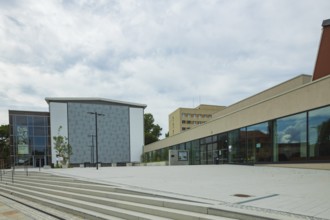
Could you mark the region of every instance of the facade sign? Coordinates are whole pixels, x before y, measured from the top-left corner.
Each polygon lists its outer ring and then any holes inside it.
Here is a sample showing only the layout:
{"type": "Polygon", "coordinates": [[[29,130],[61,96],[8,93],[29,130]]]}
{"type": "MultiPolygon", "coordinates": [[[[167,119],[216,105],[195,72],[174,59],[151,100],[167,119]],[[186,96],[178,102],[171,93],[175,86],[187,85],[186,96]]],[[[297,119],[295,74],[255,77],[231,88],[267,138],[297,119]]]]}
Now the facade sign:
{"type": "Polygon", "coordinates": [[[178,160],[181,161],[187,161],[188,159],[188,151],[178,151],[178,160]]]}
{"type": "Polygon", "coordinates": [[[29,144],[28,135],[28,128],[25,126],[17,126],[17,143],[18,155],[24,155],[29,154],[29,147],[28,142],[29,144]]]}

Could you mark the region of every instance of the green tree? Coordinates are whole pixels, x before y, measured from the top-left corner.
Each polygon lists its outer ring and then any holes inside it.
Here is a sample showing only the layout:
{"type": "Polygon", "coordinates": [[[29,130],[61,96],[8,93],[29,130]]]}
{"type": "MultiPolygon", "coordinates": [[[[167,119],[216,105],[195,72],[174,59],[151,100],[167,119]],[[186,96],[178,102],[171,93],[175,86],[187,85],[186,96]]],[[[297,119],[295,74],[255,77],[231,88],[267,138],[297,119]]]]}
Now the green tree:
{"type": "Polygon", "coordinates": [[[10,160],[9,139],[9,125],[1,125],[0,128],[0,159],[2,159],[7,167],[10,165],[10,160]]]}
{"type": "Polygon", "coordinates": [[[148,113],[144,114],[144,129],[145,143],[146,145],[154,142],[158,141],[161,134],[162,129],[158,124],[154,124],[154,118],[152,114],[151,113],[148,113]]]}
{"type": "Polygon", "coordinates": [[[63,158],[62,165],[69,165],[70,158],[72,154],[72,148],[70,144],[68,142],[68,138],[60,134],[62,127],[61,125],[58,129],[58,135],[53,137],[54,145],[55,145],[54,149],[55,149],[58,156],[62,158],[63,158]]]}

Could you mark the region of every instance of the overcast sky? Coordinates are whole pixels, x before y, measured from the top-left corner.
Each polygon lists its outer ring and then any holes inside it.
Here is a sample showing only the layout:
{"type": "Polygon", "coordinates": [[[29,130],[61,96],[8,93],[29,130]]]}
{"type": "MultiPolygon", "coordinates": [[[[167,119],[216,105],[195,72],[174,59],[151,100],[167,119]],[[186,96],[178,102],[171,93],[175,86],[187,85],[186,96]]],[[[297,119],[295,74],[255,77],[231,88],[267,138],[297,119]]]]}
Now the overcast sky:
{"type": "Polygon", "coordinates": [[[44,97],[98,97],[147,104],[146,112],[153,114],[156,122],[163,128],[163,133],[168,132],[168,115],[179,107],[194,107],[200,104],[229,105],[301,74],[312,74],[318,49],[323,20],[330,18],[330,0],[172,0],[147,0],[131,1],[125,0],[85,1],[28,1],[0,0],[0,124],[8,124],[8,109],[19,110],[48,111],[48,106],[44,97]]]}

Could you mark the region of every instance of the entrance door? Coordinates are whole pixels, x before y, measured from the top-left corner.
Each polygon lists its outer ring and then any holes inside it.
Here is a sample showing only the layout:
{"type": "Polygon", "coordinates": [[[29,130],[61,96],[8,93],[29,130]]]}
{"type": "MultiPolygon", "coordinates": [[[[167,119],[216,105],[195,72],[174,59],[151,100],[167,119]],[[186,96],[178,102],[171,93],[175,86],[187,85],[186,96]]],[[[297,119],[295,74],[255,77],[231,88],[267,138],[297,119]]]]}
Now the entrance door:
{"type": "Polygon", "coordinates": [[[36,167],[43,167],[45,165],[45,161],[43,157],[38,157],[36,161],[36,167]]]}
{"type": "Polygon", "coordinates": [[[43,167],[45,164],[45,157],[43,156],[33,156],[33,167],[43,167]]]}

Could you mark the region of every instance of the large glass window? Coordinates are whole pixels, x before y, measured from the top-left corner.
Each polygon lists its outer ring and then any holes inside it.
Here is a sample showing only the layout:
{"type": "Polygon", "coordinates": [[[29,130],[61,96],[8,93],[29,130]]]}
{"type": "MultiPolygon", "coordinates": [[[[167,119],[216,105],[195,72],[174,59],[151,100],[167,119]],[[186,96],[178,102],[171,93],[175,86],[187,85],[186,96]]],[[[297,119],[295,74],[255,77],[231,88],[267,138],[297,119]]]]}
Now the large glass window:
{"type": "Polygon", "coordinates": [[[213,164],[214,160],[213,162],[213,144],[207,144],[207,164],[213,164]]]}
{"type": "Polygon", "coordinates": [[[240,130],[236,130],[228,132],[228,141],[229,161],[231,163],[241,163],[242,161],[242,156],[240,150],[239,144],[240,130]]]}
{"type": "Polygon", "coordinates": [[[12,154],[15,154],[18,162],[23,159],[30,158],[30,165],[35,165],[36,160],[37,156],[43,156],[43,161],[45,158],[45,164],[50,164],[50,150],[46,150],[50,148],[50,139],[49,116],[39,116],[31,115],[23,113],[22,115],[10,115],[11,121],[11,129],[12,127],[11,136],[11,140],[12,154]]]}
{"type": "Polygon", "coordinates": [[[35,146],[33,151],[33,155],[40,155],[44,156],[46,152],[45,153],[46,149],[44,146],[35,146]]]}
{"type": "Polygon", "coordinates": [[[46,127],[42,127],[38,126],[39,127],[34,127],[34,136],[46,136],[47,134],[47,132],[46,127]]]}
{"type": "Polygon", "coordinates": [[[272,160],[272,148],[271,127],[270,123],[266,122],[264,123],[263,123],[247,127],[247,135],[248,153],[248,157],[251,163],[252,162],[271,162],[272,160]]]}
{"type": "Polygon", "coordinates": [[[229,132],[228,133],[228,139],[229,143],[228,147],[229,155],[229,162],[232,163],[246,163],[247,161],[247,154],[246,135],[246,128],[243,128],[229,132]]]}
{"type": "Polygon", "coordinates": [[[295,115],[279,119],[275,121],[276,137],[276,141],[274,145],[274,151],[278,155],[274,157],[275,161],[295,161],[302,160],[307,158],[307,127],[306,123],[307,119],[307,113],[301,113],[295,115]]]}
{"type": "Polygon", "coordinates": [[[238,159],[237,157],[239,163],[247,163],[249,159],[248,156],[247,139],[246,127],[240,129],[239,140],[239,144],[237,149],[238,157],[238,159]]]}
{"type": "Polygon", "coordinates": [[[188,156],[189,160],[189,164],[191,165],[192,151],[191,142],[186,142],[185,145],[186,149],[189,153],[189,158],[188,156]]]}
{"type": "Polygon", "coordinates": [[[179,146],[178,150],[186,150],[185,145],[185,143],[181,143],[179,146]]]}
{"type": "Polygon", "coordinates": [[[309,127],[309,153],[310,159],[319,160],[329,160],[330,158],[330,106],[327,107],[311,111],[309,113],[308,123],[309,127]]]}
{"type": "Polygon", "coordinates": [[[27,126],[28,122],[27,124],[27,116],[16,116],[16,124],[22,126],[27,126]]]}
{"type": "Polygon", "coordinates": [[[34,137],[33,140],[33,144],[35,145],[44,146],[45,147],[47,143],[46,140],[47,142],[47,138],[45,137],[34,137]]]}
{"type": "Polygon", "coordinates": [[[199,142],[198,140],[194,140],[193,142],[192,140],[191,147],[191,156],[192,154],[191,160],[192,164],[200,164],[200,153],[199,142]]]}
{"type": "Polygon", "coordinates": [[[221,134],[220,134],[218,138],[219,148],[218,147],[219,151],[219,163],[227,163],[228,161],[228,137],[227,133],[223,133],[221,134]]]}
{"type": "Polygon", "coordinates": [[[200,158],[201,164],[207,164],[207,146],[206,144],[202,144],[201,146],[200,144],[200,158]]]}

